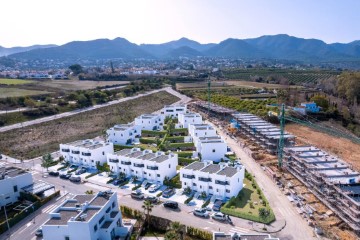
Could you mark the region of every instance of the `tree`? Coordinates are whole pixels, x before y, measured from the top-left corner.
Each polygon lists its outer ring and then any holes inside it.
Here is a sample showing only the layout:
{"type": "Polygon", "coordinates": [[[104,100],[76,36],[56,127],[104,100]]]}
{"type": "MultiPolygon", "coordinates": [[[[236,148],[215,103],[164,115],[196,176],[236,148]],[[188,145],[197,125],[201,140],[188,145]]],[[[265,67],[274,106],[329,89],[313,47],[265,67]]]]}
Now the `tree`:
{"type": "Polygon", "coordinates": [[[205,199],[207,196],[206,192],[204,190],[202,193],[201,191],[200,197],[203,199],[205,199]]]}
{"type": "Polygon", "coordinates": [[[25,106],[28,107],[32,108],[36,106],[36,103],[33,99],[29,98],[25,98],[24,103],[25,106]]]}
{"type": "Polygon", "coordinates": [[[83,72],[83,69],[81,65],[77,64],[72,64],[74,65],[69,66],[69,69],[74,73],[72,74],[77,75],[83,72]]]}
{"type": "Polygon", "coordinates": [[[265,224],[265,222],[270,214],[270,211],[269,210],[264,208],[260,208],[259,211],[259,215],[260,219],[264,222],[264,227],[262,228],[266,229],[265,224]]]}
{"type": "Polygon", "coordinates": [[[184,233],[184,225],[180,224],[180,222],[174,221],[176,222],[172,222],[170,227],[172,232],[173,231],[176,235],[178,240],[179,239],[182,240],[184,236],[183,237],[184,233]]]}
{"type": "Polygon", "coordinates": [[[145,213],[146,219],[145,219],[147,226],[149,226],[150,214],[154,206],[153,205],[149,200],[145,200],[143,206],[142,204],[142,208],[143,208],[145,213]]]}
{"type": "Polygon", "coordinates": [[[170,231],[166,232],[165,237],[164,235],[164,240],[178,240],[177,235],[174,231],[170,231]]]}
{"type": "Polygon", "coordinates": [[[175,129],[175,125],[171,119],[167,124],[167,134],[170,135],[171,134],[173,129],[175,129]]]}
{"type": "Polygon", "coordinates": [[[192,191],[190,187],[188,185],[184,190],[184,194],[187,195],[189,195],[192,191]]]}
{"type": "Polygon", "coordinates": [[[90,99],[83,94],[79,94],[77,98],[77,101],[81,108],[82,107],[87,107],[92,105],[91,99],[90,99]]]}
{"type": "Polygon", "coordinates": [[[92,195],[94,194],[94,191],[92,190],[87,190],[86,189],[85,194],[92,195]]]}
{"type": "Polygon", "coordinates": [[[346,98],[349,102],[353,103],[356,98],[358,103],[360,100],[360,72],[344,72],[338,77],[337,90],[339,94],[340,97],[346,98]]]}
{"type": "Polygon", "coordinates": [[[118,176],[118,179],[121,180],[125,179],[126,178],[126,174],[124,172],[120,172],[118,176]]]}
{"type": "Polygon", "coordinates": [[[50,153],[46,154],[42,156],[42,161],[41,165],[42,167],[47,169],[48,172],[48,169],[51,165],[53,161],[53,159],[50,153]]]}
{"type": "Polygon", "coordinates": [[[327,97],[322,95],[315,95],[315,96],[310,99],[310,100],[314,102],[324,110],[326,111],[328,109],[329,105],[329,103],[327,97]]]}

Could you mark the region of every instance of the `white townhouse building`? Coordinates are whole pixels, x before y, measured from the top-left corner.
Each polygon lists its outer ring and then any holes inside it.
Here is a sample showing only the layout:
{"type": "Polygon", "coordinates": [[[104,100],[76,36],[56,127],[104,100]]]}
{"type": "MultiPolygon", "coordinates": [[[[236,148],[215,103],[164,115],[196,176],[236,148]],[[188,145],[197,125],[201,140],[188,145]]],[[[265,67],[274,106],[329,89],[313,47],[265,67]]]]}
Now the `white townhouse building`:
{"type": "Polygon", "coordinates": [[[123,145],[130,144],[134,141],[137,136],[141,136],[141,126],[137,126],[131,123],[127,123],[129,124],[119,124],[114,126],[106,131],[107,135],[107,141],[112,143],[115,144],[123,145]]]}
{"type": "Polygon", "coordinates": [[[164,118],[162,115],[150,114],[144,114],[140,116],[135,118],[135,126],[139,126],[141,130],[162,130],[163,128],[164,122],[164,118]]]}
{"type": "Polygon", "coordinates": [[[158,151],[154,153],[150,150],[142,150],[139,148],[135,148],[131,149],[124,149],[113,154],[107,154],[107,161],[109,165],[112,172],[117,173],[124,172],[127,177],[137,176],[139,180],[146,180],[150,182],[157,182],[162,184],[165,178],[166,177],[171,178],[176,175],[176,167],[178,164],[178,155],[173,153],[167,155],[163,152],[158,151]]]}
{"type": "Polygon", "coordinates": [[[25,187],[33,184],[32,174],[22,169],[14,167],[1,167],[0,170],[0,207],[5,206],[3,205],[11,204],[16,202],[20,196],[20,190],[25,187]]]}
{"type": "Polygon", "coordinates": [[[190,124],[201,124],[202,122],[202,117],[200,114],[196,113],[180,113],[178,116],[178,128],[189,128],[190,124]]]}
{"type": "MultiPolygon", "coordinates": [[[[208,124],[204,124],[200,123],[201,124],[193,124],[189,125],[189,134],[193,139],[201,137],[209,137],[218,136],[216,131],[214,127],[208,124]]],[[[195,143],[195,140],[194,141],[195,143]]]]}
{"type": "Polygon", "coordinates": [[[97,163],[101,165],[107,162],[106,159],[106,153],[113,153],[114,151],[113,143],[109,142],[99,141],[93,140],[87,139],[89,140],[83,140],[77,141],[70,143],[64,144],[60,144],[60,152],[66,161],[72,164],[78,165],[82,165],[86,167],[95,168],[97,163]]]}
{"type": "Polygon", "coordinates": [[[181,113],[183,114],[187,112],[187,106],[185,105],[165,105],[163,109],[161,110],[161,114],[165,116],[165,117],[169,116],[177,118],[181,113]]]}
{"type": "Polygon", "coordinates": [[[43,237],[44,240],[74,240],[78,239],[97,240],[112,240],[117,238],[125,239],[128,233],[128,228],[122,224],[122,218],[117,199],[117,194],[109,191],[104,192],[100,192],[95,195],[77,195],[70,199],[66,199],[62,204],[49,213],[50,219],[42,225],[43,237]]]}
{"type": "Polygon", "coordinates": [[[244,166],[238,164],[235,168],[224,163],[218,164],[214,164],[211,162],[194,162],[183,168],[180,171],[180,179],[182,183],[182,189],[189,187],[194,191],[199,192],[199,193],[204,192],[208,195],[214,196],[220,199],[230,198],[237,195],[242,190],[243,186],[243,182],[245,171],[244,166]]]}
{"type": "Polygon", "coordinates": [[[224,158],[226,153],[227,153],[227,145],[223,138],[219,136],[215,136],[211,137],[203,137],[195,138],[194,141],[197,153],[201,155],[201,159],[202,161],[206,161],[210,160],[215,162],[219,162],[224,158]]]}

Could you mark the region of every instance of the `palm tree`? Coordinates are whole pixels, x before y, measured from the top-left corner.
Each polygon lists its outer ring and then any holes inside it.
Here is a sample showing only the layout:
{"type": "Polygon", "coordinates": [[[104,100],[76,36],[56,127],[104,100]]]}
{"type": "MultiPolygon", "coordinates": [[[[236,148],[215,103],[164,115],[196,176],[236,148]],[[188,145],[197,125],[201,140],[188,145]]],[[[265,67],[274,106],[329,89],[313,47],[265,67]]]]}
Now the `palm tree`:
{"type": "Polygon", "coordinates": [[[94,191],[92,190],[87,190],[86,192],[85,190],[85,194],[92,195],[94,194],[94,191]]]}
{"type": "Polygon", "coordinates": [[[170,231],[166,232],[166,233],[164,237],[164,240],[178,240],[177,236],[178,238],[178,235],[173,231],[170,231]]]}
{"type": "Polygon", "coordinates": [[[171,230],[176,233],[177,237],[177,239],[178,239],[182,240],[183,238],[184,231],[183,230],[184,225],[180,224],[180,222],[174,221],[176,222],[172,222],[171,225],[171,230]]]}
{"type": "Polygon", "coordinates": [[[142,208],[143,208],[145,213],[146,219],[145,218],[147,226],[149,226],[150,214],[154,206],[153,205],[150,201],[146,200],[145,199],[143,206],[142,204],[142,208]]]}
{"type": "Polygon", "coordinates": [[[50,153],[43,155],[42,158],[42,163],[41,165],[42,167],[47,169],[48,172],[48,169],[51,165],[53,161],[53,159],[50,153]]]}

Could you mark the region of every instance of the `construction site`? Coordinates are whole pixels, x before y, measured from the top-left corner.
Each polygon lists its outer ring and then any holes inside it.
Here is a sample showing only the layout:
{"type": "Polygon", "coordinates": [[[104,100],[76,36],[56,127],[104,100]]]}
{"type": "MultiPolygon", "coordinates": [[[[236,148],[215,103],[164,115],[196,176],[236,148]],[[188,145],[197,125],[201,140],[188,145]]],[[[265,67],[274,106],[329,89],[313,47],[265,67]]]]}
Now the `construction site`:
{"type": "Polygon", "coordinates": [[[191,107],[211,119],[216,119],[230,137],[236,138],[242,147],[249,150],[249,154],[262,166],[265,171],[295,206],[300,215],[319,233],[323,232],[328,237],[334,239],[358,239],[360,232],[360,173],[356,171],[345,161],[314,146],[301,146],[296,143],[296,136],[282,130],[276,125],[270,123],[252,114],[238,112],[209,102],[199,101],[192,103],[191,107]],[[279,160],[279,144],[283,145],[280,164],[279,160]]]}

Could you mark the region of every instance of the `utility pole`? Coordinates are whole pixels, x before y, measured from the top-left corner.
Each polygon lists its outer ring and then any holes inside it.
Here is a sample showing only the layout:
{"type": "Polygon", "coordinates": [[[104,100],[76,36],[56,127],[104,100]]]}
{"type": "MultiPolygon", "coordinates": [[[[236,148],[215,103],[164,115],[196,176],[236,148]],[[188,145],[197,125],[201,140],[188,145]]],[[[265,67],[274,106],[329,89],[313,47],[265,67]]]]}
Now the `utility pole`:
{"type": "Polygon", "coordinates": [[[280,119],[280,136],[278,146],[278,167],[281,168],[282,168],[283,158],[283,154],[284,140],[284,136],[285,118],[285,106],[284,102],[281,106],[280,119]]]}

